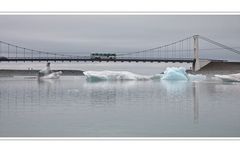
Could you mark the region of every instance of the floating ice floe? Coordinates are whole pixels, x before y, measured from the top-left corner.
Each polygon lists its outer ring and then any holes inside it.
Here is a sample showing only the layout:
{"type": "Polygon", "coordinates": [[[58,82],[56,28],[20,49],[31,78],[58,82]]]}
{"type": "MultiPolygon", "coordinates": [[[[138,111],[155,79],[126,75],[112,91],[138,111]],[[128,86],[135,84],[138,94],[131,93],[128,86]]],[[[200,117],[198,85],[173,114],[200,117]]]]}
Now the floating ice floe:
{"type": "Polygon", "coordinates": [[[99,81],[108,80],[112,81],[121,80],[149,80],[150,78],[150,76],[147,76],[135,74],[127,71],[85,71],[87,72],[83,72],[86,77],[88,81],[99,81]]]}
{"type": "Polygon", "coordinates": [[[39,71],[38,74],[38,78],[41,79],[59,79],[62,74],[62,71],[54,72],[50,69],[50,63],[48,62],[45,68],[39,71]]]}
{"type": "Polygon", "coordinates": [[[196,75],[188,74],[186,73],[186,69],[182,67],[179,68],[173,67],[166,69],[163,74],[147,75],[142,75],[136,74],[126,71],[89,71],[83,72],[87,79],[87,81],[93,82],[100,81],[118,81],[135,80],[139,81],[154,80],[160,80],[179,81],[188,81],[205,80],[206,78],[206,76],[202,75],[196,75]]]}
{"type": "Polygon", "coordinates": [[[62,74],[62,71],[57,71],[59,72],[54,72],[49,74],[39,78],[43,79],[59,79],[62,74]]]}
{"type": "Polygon", "coordinates": [[[150,79],[153,80],[161,80],[161,79],[163,76],[163,74],[157,74],[150,76],[150,79]]]}
{"type": "Polygon", "coordinates": [[[229,82],[240,82],[240,73],[235,74],[223,75],[215,75],[215,77],[216,77],[222,80],[222,81],[229,82]]]}

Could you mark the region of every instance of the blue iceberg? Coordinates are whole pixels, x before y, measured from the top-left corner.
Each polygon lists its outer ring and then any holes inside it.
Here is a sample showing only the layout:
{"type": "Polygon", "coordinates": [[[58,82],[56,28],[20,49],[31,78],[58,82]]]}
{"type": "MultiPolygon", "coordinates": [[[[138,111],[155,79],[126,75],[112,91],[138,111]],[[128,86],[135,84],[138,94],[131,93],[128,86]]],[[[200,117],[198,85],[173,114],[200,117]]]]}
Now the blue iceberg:
{"type": "Polygon", "coordinates": [[[163,76],[162,76],[161,80],[181,80],[188,81],[189,79],[189,77],[187,73],[186,74],[186,69],[182,67],[173,67],[169,68],[169,66],[164,72],[163,76]]]}

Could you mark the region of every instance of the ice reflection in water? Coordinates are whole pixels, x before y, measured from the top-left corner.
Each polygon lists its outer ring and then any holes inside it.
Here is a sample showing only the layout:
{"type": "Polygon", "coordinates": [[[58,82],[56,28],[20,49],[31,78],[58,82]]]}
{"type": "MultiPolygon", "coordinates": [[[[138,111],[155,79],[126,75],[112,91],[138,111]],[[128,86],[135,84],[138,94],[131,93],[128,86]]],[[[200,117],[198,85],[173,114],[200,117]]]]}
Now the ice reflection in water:
{"type": "Polygon", "coordinates": [[[188,82],[178,81],[174,82],[168,81],[150,81],[100,82],[94,83],[88,82],[82,77],[64,77],[59,80],[47,80],[39,81],[30,79],[16,78],[0,78],[0,136],[97,136],[125,136],[136,137],[143,136],[180,136],[239,136],[240,122],[239,118],[240,114],[239,92],[240,84],[227,84],[220,82],[188,82]]]}

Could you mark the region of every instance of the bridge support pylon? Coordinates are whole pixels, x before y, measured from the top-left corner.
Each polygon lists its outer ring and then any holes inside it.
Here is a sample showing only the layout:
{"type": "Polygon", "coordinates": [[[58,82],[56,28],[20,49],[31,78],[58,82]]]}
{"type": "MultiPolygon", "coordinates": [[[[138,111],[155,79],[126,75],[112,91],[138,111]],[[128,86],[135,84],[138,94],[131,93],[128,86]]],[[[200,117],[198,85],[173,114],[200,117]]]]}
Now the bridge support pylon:
{"type": "Polygon", "coordinates": [[[195,60],[192,66],[194,72],[198,71],[199,69],[200,71],[201,66],[200,66],[199,51],[199,35],[195,35],[193,36],[194,44],[193,43],[194,51],[194,60],[195,60]]]}

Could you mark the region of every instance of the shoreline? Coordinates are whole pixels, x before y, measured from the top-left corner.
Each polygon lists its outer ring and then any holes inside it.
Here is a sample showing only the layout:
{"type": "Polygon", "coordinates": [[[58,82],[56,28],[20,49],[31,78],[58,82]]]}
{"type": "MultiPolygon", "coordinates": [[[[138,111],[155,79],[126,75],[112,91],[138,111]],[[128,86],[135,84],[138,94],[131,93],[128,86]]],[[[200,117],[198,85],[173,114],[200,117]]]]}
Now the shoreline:
{"type": "MultiPolygon", "coordinates": [[[[0,69],[0,77],[6,77],[21,76],[36,76],[39,70],[25,70],[9,69],[0,69]]],[[[62,74],[62,76],[82,76],[84,71],[80,70],[53,70],[51,71],[58,72],[56,71],[60,71],[64,72],[62,74]]]]}

